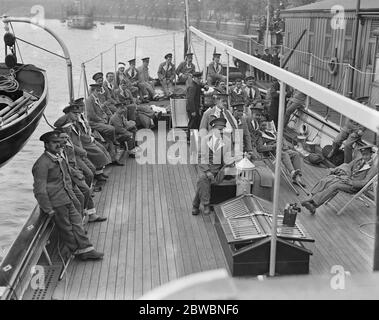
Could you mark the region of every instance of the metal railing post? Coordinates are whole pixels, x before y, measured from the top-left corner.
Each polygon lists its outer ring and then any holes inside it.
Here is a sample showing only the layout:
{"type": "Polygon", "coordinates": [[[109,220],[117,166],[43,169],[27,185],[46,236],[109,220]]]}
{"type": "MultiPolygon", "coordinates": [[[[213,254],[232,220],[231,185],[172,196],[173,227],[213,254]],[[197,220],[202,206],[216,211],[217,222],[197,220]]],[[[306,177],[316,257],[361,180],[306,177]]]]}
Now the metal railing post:
{"type": "Polygon", "coordinates": [[[203,79],[205,83],[207,80],[207,43],[205,39],[204,41],[204,62],[203,79]]]}
{"type": "Polygon", "coordinates": [[[136,57],[137,51],[137,35],[134,39],[134,59],[138,58],[136,57]]]}
{"type": "Polygon", "coordinates": [[[101,62],[101,71],[103,74],[103,53],[100,54],[101,62]]]}
{"type": "MultiPolygon", "coordinates": [[[[309,67],[308,76],[308,80],[310,80],[310,82],[313,77],[312,78],[313,62],[313,55],[311,52],[310,57],[309,67]]],[[[308,110],[310,106],[311,99],[310,96],[307,96],[306,101],[306,110],[308,110]]]]}
{"type": "Polygon", "coordinates": [[[115,72],[117,72],[117,44],[115,44],[114,47],[114,60],[115,72]]]}
{"type": "Polygon", "coordinates": [[[279,109],[278,129],[277,140],[276,156],[275,169],[274,190],[273,211],[272,223],[271,236],[270,257],[270,261],[269,276],[275,276],[276,255],[277,233],[277,219],[279,208],[278,209],[279,201],[280,186],[281,170],[281,157],[283,140],[284,122],[285,103],[286,89],[286,83],[281,82],[280,88],[279,109]]]}

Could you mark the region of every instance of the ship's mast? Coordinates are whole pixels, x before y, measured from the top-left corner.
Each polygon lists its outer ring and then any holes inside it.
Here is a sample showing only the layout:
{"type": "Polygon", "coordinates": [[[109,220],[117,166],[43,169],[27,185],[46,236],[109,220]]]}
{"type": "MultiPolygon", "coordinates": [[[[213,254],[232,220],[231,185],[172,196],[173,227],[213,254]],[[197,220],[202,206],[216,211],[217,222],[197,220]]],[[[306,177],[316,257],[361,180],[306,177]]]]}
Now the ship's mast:
{"type": "Polygon", "coordinates": [[[190,32],[189,25],[190,27],[189,16],[189,4],[188,0],[185,0],[185,29],[184,48],[184,57],[188,51],[190,47],[190,32]]]}

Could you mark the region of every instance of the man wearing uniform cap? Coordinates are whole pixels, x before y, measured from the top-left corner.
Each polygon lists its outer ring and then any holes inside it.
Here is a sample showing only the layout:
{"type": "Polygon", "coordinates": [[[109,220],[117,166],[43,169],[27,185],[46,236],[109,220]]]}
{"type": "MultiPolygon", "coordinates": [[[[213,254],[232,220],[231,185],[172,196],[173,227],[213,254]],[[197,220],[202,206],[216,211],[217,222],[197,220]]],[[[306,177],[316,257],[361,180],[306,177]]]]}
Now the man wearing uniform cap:
{"type": "Polygon", "coordinates": [[[98,91],[98,98],[101,104],[108,108],[111,113],[115,112],[116,109],[114,105],[117,101],[113,99],[111,93],[105,88],[104,83],[103,73],[99,72],[93,76],[93,80],[94,80],[96,84],[100,85],[101,90],[98,91]]]}
{"type": "Polygon", "coordinates": [[[218,80],[226,82],[226,78],[223,74],[222,76],[223,69],[222,65],[220,61],[221,54],[215,52],[213,55],[213,59],[211,63],[208,65],[207,72],[207,82],[210,87],[212,85],[218,80]]]}
{"type": "Polygon", "coordinates": [[[117,161],[115,159],[116,154],[115,150],[115,146],[119,145],[116,139],[115,132],[115,128],[109,124],[110,118],[112,114],[106,106],[101,103],[98,97],[98,92],[102,88],[97,84],[93,84],[91,87],[91,94],[86,100],[85,104],[87,113],[87,118],[89,122],[91,128],[99,132],[102,137],[108,145],[108,151],[113,161],[112,162],[117,165],[122,165],[117,161]]]}
{"type": "Polygon", "coordinates": [[[227,168],[231,167],[236,162],[242,159],[242,152],[236,151],[234,155],[232,153],[232,143],[228,136],[223,134],[227,121],[225,118],[213,118],[209,123],[211,130],[207,135],[201,138],[198,165],[198,170],[197,189],[193,203],[192,214],[197,216],[200,212],[200,205],[202,204],[204,208],[203,213],[208,215],[210,212],[211,185],[213,183],[220,183],[224,178],[227,173],[227,168]]]}
{"type": "Polygon", "coordinates": [[[195,66],[192,61],[193,59],[193,53],[187,53],[185,57],[185,60],[179,64],[176,70],[176,74],[178,75],[178,82],[182,83],[186,83],[187,80],[189,75],[194,73],[195,71],[195,66]]]}
{"type": "Polygon", "coordinates": [[[172,62],[173,54],[169,53],[165,55],[165,57],[166,61],[161,63],[159,66],[157,74],[162,86],[165,96],[166,97],[170,97],[174,92],[174,85],[176,76],[175,71],[175,66],[172,62]]]}
{"type": "Polygon", "coordinates": [[[129,157],[135,157],[137,150],[135,140],[135,135],[137,130],[136,126],[136,122],[132,120],[129,120],[127,116],[128,114],[127,106],[123,103],[117,103],[117,111],[112,117],[110,122],[115,128],[116,132],[116,136],[121,145],[125,147],[125,142],[128,150],[129,157]]]}
{"type": "Polygon", "coordinates": [[[349,163],[345,163],[338,167],[331,170],[329,174],[318,182],[312,189],[312,197],[306,201],[302,202],[302,206],[306,208],[311,214],[315,214],[317,208],[336,195],[338,191],[342,191],[353,194],[356,193],[366,185],[371,179],[377,175],[378,171],[378,156],[373,154],[374,152],[372,145],[367,145],[360,148],[359,149],[361,156],[349,163]]]}
{"type": "Polygon", "coordinates": [[[143,97],[143,99],[148,100],[158,100],[159,96],[156,92],[154,88],[154,79],[150,76],[149,71],[149,63],[150,59],[151,58],[147,57],[142,59],[142,66],[141,66],[137,68],[138,74],[138,85],[142,93],[143,97]]]}
{"type": "Polygon", "coordinates": [[[128,61],[129,63],[129,67],[125,72],[125,74],[127,78],[131,82],[132,86],[138,88],[138,71],[136,68],[136,59],[132,59],[128,61]]]}
{"type": "Polygon", "coordinates": [[[201,107],[200,103],[201,103],[202,88],[205,87],[201,83],[202,72],[194,72],[187,82],[186,89],[186,100],[187,98],[186,110],[188,115],[189,121],[188,125],[189,133],[188,140],[190,137],[190,130],[195,129],[199,129],[200,122],[201,118],[200,111],[201,107]]]}
{"type": "MultiPolygon", "coordinates": [[[[92,164],[95,168],[95,176],[94,176],[97,181],[104,181],[109,177],[103,173],[104,167],[112,162],[111,158],[105,147],[103,145],[96,141],[94,137],[92,137],[92,131],[86,118],[84,114],[84,103],[83,98],[79,98],[73,102],[73,107],[71,111],[71,118],[73,122],[75,128],[79,133],[80,140],[82,145],[87,154],[87,157],[92,164]]],[[[100,187],[96,185],[94,188],[95,191],[99,191],[100,187]]]]}
{"type": "Polygon", "coordinates": [[[78,166],[82,171],[85,177],[85,180],[88,186],[91,186],[93,182],[95,171],[95,167],[92,163],[87,157],[87,153],[83,147],[81,142],[79,130],[73,125],[73,121],[75,121],[75,118],[71,112],[63,116],[58,119],[54,124],[55,127],[61,131],[67,133],[73,146],[76,159],[78,166]]]}
{"type": "Polygon", "coordinates": [[[62,140],[59,132],[53,131],[44,134],[39,139],[44,142],[45,151],[34,164],[32,171],[34,179],[33,191],[42,212],[52,217],[58,229],[60,239],[68,248],[75,255],[82,260],[98,260],[103,258],[103,253],[96,252],[86,235],[82,225],[82,218],[72,202],[76,198],[73,189],[68,164],[61,158],[61,146],[62,140]]]}
{"type": "MultiPolygon", "coordinates": [[[[344,145],[344,162],[349,164],[352,160],[353,152],[353,145],[362,138],[363,135],[366,130],[366,128],[360,124],[350,119],[347,119],[345,125],[342,127],[340,132],[335,139],[332,144],[332,149],[327,156],[328,159],[332,158],[340,148],[343,143],[344,145]]],[[[362,104],[367,104],[366,102],[362,104]]]]}
{"type": "Polygon", "coordinates": [[[115,74],[112,72],[107,72],[106,77],[106,78],[103,83],[103,87],[105,91],[106,96],[109,97],[110,101],[114,104],[117,102],[116,99],[114,92],[116,89],[117,85],[115,81],[115,74]]]}

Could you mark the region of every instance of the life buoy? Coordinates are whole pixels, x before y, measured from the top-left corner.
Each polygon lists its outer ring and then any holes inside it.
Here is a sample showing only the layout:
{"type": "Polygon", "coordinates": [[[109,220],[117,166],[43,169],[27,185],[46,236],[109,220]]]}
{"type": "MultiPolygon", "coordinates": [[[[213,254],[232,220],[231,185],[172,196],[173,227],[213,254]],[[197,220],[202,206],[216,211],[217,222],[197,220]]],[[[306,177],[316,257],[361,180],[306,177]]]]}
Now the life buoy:
{"type": "Polygon", "coordinates": [[[332,57],[328,63],[327,64],[329,73],[332,75],[336,75],[338,71],[338,61],[337,57],[332,57]]]}

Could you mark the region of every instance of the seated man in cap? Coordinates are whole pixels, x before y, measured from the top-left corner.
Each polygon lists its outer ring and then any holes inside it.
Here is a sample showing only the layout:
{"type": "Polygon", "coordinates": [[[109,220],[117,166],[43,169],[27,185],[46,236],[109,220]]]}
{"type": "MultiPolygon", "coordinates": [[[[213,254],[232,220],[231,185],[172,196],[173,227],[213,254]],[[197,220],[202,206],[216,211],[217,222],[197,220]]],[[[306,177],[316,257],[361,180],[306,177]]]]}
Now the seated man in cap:
{"type": "MultiPolygon", "coordinates": [[[[285,139],[283,140],[282,153],[281,160],[287,170],[290,174],[293,183],[300,186],[304,188],[306,187],[301,179],[302,175],[303,164],[303,160],[299,152],[295,151],[289,143],[285,139]]],[[[264,121],[260,123],[260,134],[257,139],[257,151],[263,155],[270,152],[275,155],[277,143],[276,144],[277,138],[276,131],[273,129],[269,129],[271,123],[264,121]]]]}
{"type": "Polygon", "coordinates": [[[32,171],[34,179],[33,191],[39,205],[41,212],[47,214],[53,218],[58,229],[61,241],[67,246],[71,253],[75,254],[79,259],[86,260],[98,260],[103,258],[103,254],[96,251],[86,235],[82,225],[82,218],[74,205],[72,199],[76,197],[73,191],[68,164],[60,157],[62,141],[58,132],[53,131],[44,134],[39,139],[44,142],[45,151],[34,164],[32,171]]]}
{"type": "Polygon", "coordinates": [[[123,103],[117,103],[117,112],[111,117],[110,123],[115,127],[116,131],[116,136],[122,147],[126,142],[128,151],[129,157],[135,157],[137,150],[135,140],[135,135],[137,130],[136,126],[136,122],[128,119],[127,114],[128,116],[128,111],[126,105],[123,103]]]}
{"type": "Polygon", "coordinates": [[[103,73],[99,72],[93,76],[93,80],[98,84],[101,86],[101,90],[98,93],[98,98],[101,104],[107,107],[111,112],[112,113],[114,113],[116,109],[115,104],[118,101],[112,97],[111,92],[108,91],[104,85],[104,82],[103,73]]]}
{"type": "Polygon", "coordinates": [[[64,132],[70,137],[70,141],[74,149],[76,160],[78,166],[82,171],[85,177],[85,180],[88,186],[91,187],[93,182],[95,171],[95,167],[89,159],[88,160],[87,154],[82,145],[80,138],[80,134],[73,124],[73,120],[70,113],[72,106],[69,106],[64,109],[65,115],[61,117],[54,123],[54,127],[61,131],[59,132],[64,132]]]}
{"type": "Polygon", "coordinates": [[[165,55],[165,57],[166,61],[161,63],[159,66],[158,71],[158,77],[161,83],[165,96],[166,97],[170,97],[174,92],[174,85],[176,76],[175,71],[175,66],[172,62],[172,57],[174,56],[170,53],[165,55]]]}
{"type": "Polygon", "coordinates": [[[257,86],[256,87],[255,77],[253,76],[249,76],[245,78],[246,85],[243,89],[243,91],[245,98],[245,105],[248,106],[262,101],[262,98],[259,90],[257,86]]]}
{"type": "Polygon", "coordinates": [[[70,174],[72,179],[73,190],[76,196],[81,203],[81,212],[83,212],[83,216],[88,216],[88,222],[101,222],[106,220],[106,218],[98,216],[96,213],[96,209],[91,195],[92,193],[91,188],[86,184],[84,180],[84,176],[80,169],[78,168],[74,151],[73,145],[67,133],[61,132],[60,137],[62,140],[62,150],[61,157],[65,160],[69,167],[70,174]]]}
{"type": "MultiPolygon", "coordinates": [[[[125,72],[126,77],[131,83],[132,87],[133,87],[138,89],[138,71],[136,67],[136,59],[132,59],[128,61],[129,63],[129,67],[125,72]]],[[[132,92],[136,90],[134,90],[130,89],[132,92]]]]}
{"type": "Polygon", "coordinates": [[[309,210],[311,214],[316,214],[316,209],[328,200],[334,197],[340,190],[349,193],[356,193],[368,183],[378,172],[378,156],[373,156],[373,146],[368,145],[358,149],[362,155],[348,164],[345,163],[338,167],[331,169],[330,173],[319,181],[313,188],[312,192],[312,196],[309,200],[302,202],[302,206],[309,210]]]}
{"type": "Polygon", "coordinates": [[[142,91],[143,97],[146,101],[146,99],[154,100],[158,100],[159,96],[155,90],[154,87],[154,80],[151,76],[150,78],[149,69],[149,64],[150,58],[147,57],[142,59],[142,64],[143,65],[138,68],[137,67],[138,73],[138,85],[141,91],[142,91]]]}
{"type": "Polygon", "coordinates": [[[115,145],[118,146],[119,144],[116,139],[115,132],[115,128],[109,124],[110,118],[113,115],[105,105],[101,104],[98,98],[98,92],[102,88],[97,84],[92,84],[91,87],[91,95],[87,98],[85,102],[88,120],[90,125],[92,129],[97,131],[104,139],[108,146],[108,151],[114,161],[112,162],[117,165],[122,165],[119,161],[115,160],[116,153],[115,150],[115,145]]]}
{"type": "Polygon", "coordinates": [[[226,79],[226,78],[223,74],[222,76],[223,69],[222,65],[220,61],[221,54],[217,53],[214,53],[212,62],[208,65],[207,72],[207,82],[209,86],[214,85],[217,80],[224,81],[225,83],[226,79]]]}
{"type": "Polygon", "coordinates": [[[115,92],[118,102],[120,102],[126,105],[127,105],[128,111],[128,118],[131,120],[136,121],[136,116],[137,102],[132,93],[128,88],[128,84],[125,80],[121,80],[120,87],[115,92]]]}
{"type": "Polygon", "coordinates": [[[342,145],[344,143],[344,162],[349,164],[352,160],[353,154],[353,147],[356,142],[361,140],[363,135],[366,130],[366,128],[360,124],[350,119],[347,119],[345,125],[342,127],[340,132],[335,139],[332,144],[332,149],[326,158],[332,158],[342,145]]]}
{"type": "Polygon", "coordinates": [[[195,66],[192,61],[193,59],[193,53],[187,53],[185,57],[185,60],[179,64],[176,70],[176,74],[178,75],[178,82],[182,83],[186,83],[189,75],[194,73],[195,71],[195,66]]]}
{"type": "Polygon", "coordinates": [[[222,93],[227,93],[227,89],[225,81],[221,80],[216,80],[215,84],[215,88],[214,89],[222,93]]]}
{"type": "MultiPolygon", "coordinates": [[[[84,103],[83,98],[74,101],[70,110],[70,117],[72,120],[75,128],[79,131],[80,135],[80,140],[84,149],[87,153],[88,159],[92,162],[96,169],[95,172],[95,176],[96,180],[100,181],[104,181],[109,177],[104,174],[104,167],[112,162],[111,157],[105,147],[100,143],[92,136],[92,131],[86,118],[84,114],[84,103]]],[[[96,186],[94,190],[98,190],[100,188],[96,186]]]]}
{"type": "Polygon", "coordinates": [[[225,118],[213,118],[210,123],[211,131],[205,136],[201,138],[199,156],[197,188],[195,197],[193,203],[192,214],[197,216],[200,212],[200,204],[204,206],[204,214],[210,214],[211,183],[220,183],[228,173],[228,169],[232,167],[236,162],[242,159],[242,153],[236,151],[236,154],[232,155],[232,143],[228,137],[228,135],[222,134],[227,122],[225,118]]]}

